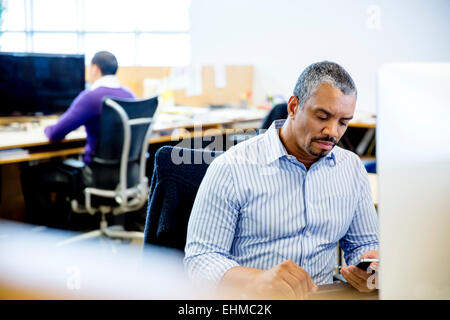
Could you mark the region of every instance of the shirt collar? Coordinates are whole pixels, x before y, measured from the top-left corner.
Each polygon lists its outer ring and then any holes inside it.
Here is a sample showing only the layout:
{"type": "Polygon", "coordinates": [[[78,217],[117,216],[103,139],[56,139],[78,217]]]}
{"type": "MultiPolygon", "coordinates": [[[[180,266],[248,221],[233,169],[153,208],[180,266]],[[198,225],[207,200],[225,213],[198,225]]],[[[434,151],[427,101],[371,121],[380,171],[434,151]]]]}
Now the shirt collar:
{"type": "MultiPolygon", "coordinates": [[[[284,156],[288,157],[289,155],[286,150],[280,139],[279,134],[279,130],[283,125],[286,120],[283,119],[279,120],[275,120],[269,128],[265,134],[267,140],[267,144],[266,163],[269,164],[275,161],[284,156]]],[[[317,164],[325,161],[331,166],[336,166],[336,161],[334,148],[324,157],[323,157],[316,162],[317,164]]]]}
{"type": "Polygon", "coordinates": [[[100,87],[115,88],[119,88],[121,87],[118,79],[115,75],[107,75],[102,77],[97,80],[90,86],[90,90],[94,90],[100,87]]]}
{"type": "Polygon", "coordinates": [[[285,120],[275,120],[269,128],[265,134],[266,136],[267,142],[266,163],[269,164],[284,156],[289,156],[285,148],[280,139],[278,130],[283,126],[285,120]]]}

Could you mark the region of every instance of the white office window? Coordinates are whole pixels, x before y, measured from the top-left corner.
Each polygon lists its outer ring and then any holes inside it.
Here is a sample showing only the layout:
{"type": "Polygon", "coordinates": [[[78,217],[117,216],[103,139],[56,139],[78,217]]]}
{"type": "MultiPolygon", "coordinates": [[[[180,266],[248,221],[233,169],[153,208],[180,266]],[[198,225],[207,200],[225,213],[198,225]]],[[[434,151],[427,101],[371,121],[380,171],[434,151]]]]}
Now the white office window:
{"type": "Polygon", "coordinates": [[[77,33],[42,33],[36,32],[33,36],[33,51],[41,53],[77,53],[77,33]]]}
{"type": "Polygon", "coordinates": [[[5,33],[1,35],[0,36],[0,51],[13,52],[22,52],[26,51],[26,35],[23,31],[22,33],[5,33]]]}
{"type": "Polygon", "coordinates": [[[134,65],[135,57],[135,35],[132,33],[121,34],[111,33],[103,34],[105,33],[93,33],[91,34],[86,34],[84,41],[86,64],[89,64],[94,54],[99,51],[104,50],[112,52],[117,58],[119,65],[134,65]]]}
{"type": "Polygon", "coordinates": [[[56,30],[61,31],[75,31],[77,28],[77,13],[76,0],[63,0],[65,1],[57,0],[34,0],[32,8],[33,15],[32,24],[33,22],[32,29],[36,31],[52,31],[56,30]]]}
{"type": "Polygon", "coordinates": [[[137,18],[137,29],[143,31],[181,31],[185,32],[189,30],[190,26],[189,11],[191,0],[167,0],[163,1],[157,0],[136,0],[137,18]]]}
{"type": "Polygon", "coordinates": [[[89,32],[102,31],[112,32],[115,31],[135,31],[135,23],[134,10],[135,8],[133,0],[96,0],[94,1],[90,0],[88,1],[84,1],[84,30],[89,32]]]}
{"type": "Polygon", "coordinates": [[[192,0],[6,0],[2,0],[5,8],[2,17],[2,36],[0,36],[0,49],[6,51],[15,51],[53,53],[86,53],[86,63],[89,63],[94,53],[101,50],[108,50],[117,56],[120,65],[177,66],[190,64],[190,22],[189,11],[192,0]]]}
{"type": "Polygon", "coordinates": [[[182,66],[189,65],[190,61],[190,35],[186,34],[146,34],[140,34],[138,49],[138,65],[170,66],[182,66]]]}
{"type": "Polygon", "coordinates": [[[2,14],[1,21],[1,30],[16,31],[25,31],[26,27],[25,20],[25,1],[21,0],[4,0],[3,3],[4,10],[2,14]]]}

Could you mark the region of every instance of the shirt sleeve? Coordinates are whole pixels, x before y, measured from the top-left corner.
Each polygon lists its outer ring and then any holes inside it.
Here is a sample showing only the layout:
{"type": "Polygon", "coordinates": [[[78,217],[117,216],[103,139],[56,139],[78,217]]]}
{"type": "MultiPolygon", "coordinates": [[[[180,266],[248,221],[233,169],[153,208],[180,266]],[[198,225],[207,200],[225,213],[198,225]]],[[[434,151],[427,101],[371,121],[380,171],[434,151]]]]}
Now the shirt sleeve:
{"type": "Polygon", "coordinates": [[[50,126],[46,127],[44,131],[49,140],[54,141],[62,140],[67,134],[76,129],[87,122],[94,116],[94,112],[95,108],[92,108],[91,104],[92,104],[87,91],[82,91],[74,100],[67,111],[63,114],[55,125],[50,126]]]}
{"type": "Polygon", "coordinates": [[[358,171],[357,176],[361,182],[360,193],[353,219],[345,236],[340,241],[341,248],[344,250],[344,257],[347,265],[355,265],[359,262],[361,255],[370,250],[379,250],[379,241],[378,218],[374,205],[371,193],[369,178],[362,162],[358,158],[358,171]]]}
{"type": "Polygon", "coordinates": [[[232,259],[230,252],[235,233],[239,210],[238,203],[229,166],[224,160],[224,156],[219,156],[210,165],[200,186],[193,206],[188,225],[184,264],[189,277],[195,283],[206,283],[214,285],[218,283],[226,272],[231,268],[240,265],[232,259]]]}

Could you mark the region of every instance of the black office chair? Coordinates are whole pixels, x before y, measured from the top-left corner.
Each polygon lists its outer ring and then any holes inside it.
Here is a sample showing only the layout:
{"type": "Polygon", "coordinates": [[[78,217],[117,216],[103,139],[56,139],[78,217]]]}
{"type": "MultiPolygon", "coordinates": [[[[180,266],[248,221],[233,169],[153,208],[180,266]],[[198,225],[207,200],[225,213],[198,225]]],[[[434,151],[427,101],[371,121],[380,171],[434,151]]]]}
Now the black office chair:
{"type": "Polygon", "coordinates": [[[288,116],[287,107],[287,103],[282,103],[275,105],[266,116],[263,120],[261,127],[261,129],[268,129],[273,122],[274,121],[280,119],[286,119],[288,116]]]}
{"type": "Polygon", "coordinates": [[[199,187],[209,165],[214,158],[223,153],[222,151],[199,150],[168,146],[163,146],[156,152],[155,156],[154,169],[150,189],[147,216],[144,234],[144,244],[150,244],[173,248],[183,251],[185,246],[188,222],[192,207],[199,187]],[[187,160],[183,163],[182,159],[187,160]]]}
{"type": "Polygon", "coordinates": [[[143,238],[143,232],[129,232],[108,227],[105,215],[111,213],[115,215],[138,210],[143,207],[147,200],[148,192],[148,179],[145,174],[148,145],[152,129],[154,116],[158,103],[158,97],[143,100],[125,99],[114,99],[105,97],[103,101],[99,135],[89,168],[92,173],[90,183],[84,188],[79,196],[71,200],[72,210],[77,213],[101,213],[100,229],[83,234],[66,241],[62,244],[100,236],[123,238],[143,238]]]}

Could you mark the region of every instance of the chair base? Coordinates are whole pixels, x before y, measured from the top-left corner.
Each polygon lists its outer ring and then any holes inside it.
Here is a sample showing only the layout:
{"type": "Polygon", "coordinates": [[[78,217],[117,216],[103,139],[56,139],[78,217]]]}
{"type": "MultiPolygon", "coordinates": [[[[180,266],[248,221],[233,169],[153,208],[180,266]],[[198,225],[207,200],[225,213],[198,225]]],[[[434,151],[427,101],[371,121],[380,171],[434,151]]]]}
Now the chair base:
{"type": "Polygon", "coordinates": [[[100,223],[100,229],[95,230],[85,233],[76,236],[69,239],[64,240],[56,244],[58,248],[59,247],[78,242],[92,239],[102,237],[124,239],[129,240],[133,240],[135,239],[140,240],[144,240],[144,233],[135,231],[127,231],[123,230],[123,227],[119,226],[112,226],[108,227],[106,220],[103,219],[100,223]]]}

